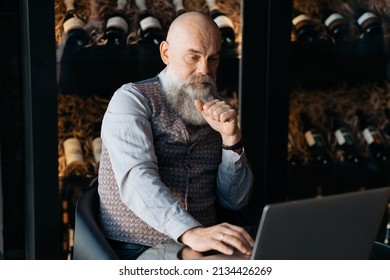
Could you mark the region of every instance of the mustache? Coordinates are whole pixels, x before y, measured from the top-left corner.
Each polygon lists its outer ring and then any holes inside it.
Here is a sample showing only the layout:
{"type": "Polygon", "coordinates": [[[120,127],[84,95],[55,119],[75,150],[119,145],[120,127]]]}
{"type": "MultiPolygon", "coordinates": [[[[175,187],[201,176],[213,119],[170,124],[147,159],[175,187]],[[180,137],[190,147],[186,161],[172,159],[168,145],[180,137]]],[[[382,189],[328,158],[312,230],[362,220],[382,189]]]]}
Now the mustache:
{"type": "Polygon", "coordinates": [[[213,84],[214,82],[213,78],[210,76],[196,76],[189,78],[187,82],[186,81],[187,86],[188,84],[199,83],[209,84],[213,84]]]}

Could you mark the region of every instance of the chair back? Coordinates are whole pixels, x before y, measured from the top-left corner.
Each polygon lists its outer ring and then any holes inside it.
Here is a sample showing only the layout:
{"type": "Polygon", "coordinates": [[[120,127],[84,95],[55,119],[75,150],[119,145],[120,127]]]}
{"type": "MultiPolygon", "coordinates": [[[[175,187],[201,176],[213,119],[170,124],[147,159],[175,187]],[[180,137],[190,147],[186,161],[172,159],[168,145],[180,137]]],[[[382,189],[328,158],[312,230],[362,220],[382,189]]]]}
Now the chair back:
{"type": "Polygon", "coordinates": [[[97,186],[93,186],[81,195],[77,201],[75,213],[75,231],[73,255],[73,260],[118,260],[119,258],[108,242],[100,228],[98,222],[99,209],[100,205],[99,200],[99,196],[97,186]]]}
{"type": "Polygon", "coordinates": [[[381,242],[375,241],[374,240],[374,244],[370,257],[371,260],[390,260],[390,246],[381,242]]]}

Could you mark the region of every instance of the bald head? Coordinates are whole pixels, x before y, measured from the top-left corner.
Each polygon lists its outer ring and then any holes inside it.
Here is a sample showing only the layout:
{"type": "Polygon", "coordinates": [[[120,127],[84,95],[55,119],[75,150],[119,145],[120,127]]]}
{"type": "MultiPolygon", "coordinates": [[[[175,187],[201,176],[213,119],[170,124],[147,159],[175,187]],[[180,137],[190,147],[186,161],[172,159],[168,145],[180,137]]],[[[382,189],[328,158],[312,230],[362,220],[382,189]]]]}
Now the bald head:
{"type": "Polygon", "coordinates": [[[208,76],[216,80],[216,75],[221,47],[221,33],[219,28],[215,22],[206,14],[198,12],[187,12],[179,16],[172,22],[168,31],[166,41],[163,41],[160,46],[160,52],[162,60],[167,66],[167,70],[175,76],[179,80],[183,81],[192,76],[208,76]]]}
{"type": "Polygon", "coordinates": [[[211,37],[217,40],[220,39],[221,34],[219,28],[215,22],[207,15],[203,13],[197,12],[189,12],[182,14],[175,19],[171,24],[168,31],[167,36],[167,41],[171,41],[173,39],[186,34],[192,36],[196,34],[200,35],[204,35],[208,34],[211,37]]]}

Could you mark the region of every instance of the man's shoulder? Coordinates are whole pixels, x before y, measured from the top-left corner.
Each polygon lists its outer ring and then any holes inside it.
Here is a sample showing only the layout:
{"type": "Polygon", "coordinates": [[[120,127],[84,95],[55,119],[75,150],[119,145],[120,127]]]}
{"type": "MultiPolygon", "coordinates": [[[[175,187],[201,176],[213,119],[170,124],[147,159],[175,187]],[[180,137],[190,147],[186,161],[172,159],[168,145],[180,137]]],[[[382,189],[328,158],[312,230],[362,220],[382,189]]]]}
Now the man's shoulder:
{"type": "Polygon", "coordinates": [[[134,84],[138,85],[140,84],[155,83],[157,82],[158,84],[159,80],[158,76],[154,76],[156,77],[153,77],[139,81],[135,82],[134,84]]]}
{"type": "Polygon", "coordinates": [[[140,85],[148,84],[159,83],[159,79],[158,76],[154,76],[156,77],[153,77],[137,81],[133,81],[123,84],[122,85],[118,90],[119,91],[123,90],[133,92],[134,90],[139,91],[140,87],[140,85]]]}

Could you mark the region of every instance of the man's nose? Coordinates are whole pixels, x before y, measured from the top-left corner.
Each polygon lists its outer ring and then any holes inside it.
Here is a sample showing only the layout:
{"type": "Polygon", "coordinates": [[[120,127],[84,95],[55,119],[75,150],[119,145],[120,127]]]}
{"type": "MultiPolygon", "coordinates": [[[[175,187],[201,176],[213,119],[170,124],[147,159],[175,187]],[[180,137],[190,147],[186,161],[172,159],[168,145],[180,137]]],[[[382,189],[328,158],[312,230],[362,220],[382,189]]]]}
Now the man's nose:
{"type": "Polygon", "coordinates": [[[203,59],[201,60],[200,60],[197,66],[198,74],[205,75],[209,75],[210,73],[210,66],[208,61],[206,60],[208,59],[203,59]]]}

